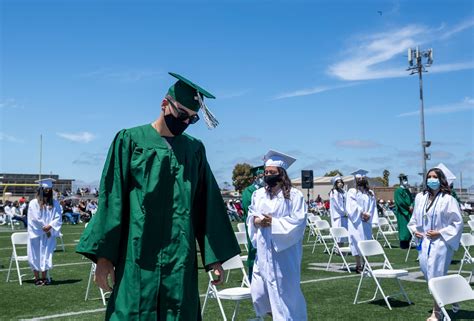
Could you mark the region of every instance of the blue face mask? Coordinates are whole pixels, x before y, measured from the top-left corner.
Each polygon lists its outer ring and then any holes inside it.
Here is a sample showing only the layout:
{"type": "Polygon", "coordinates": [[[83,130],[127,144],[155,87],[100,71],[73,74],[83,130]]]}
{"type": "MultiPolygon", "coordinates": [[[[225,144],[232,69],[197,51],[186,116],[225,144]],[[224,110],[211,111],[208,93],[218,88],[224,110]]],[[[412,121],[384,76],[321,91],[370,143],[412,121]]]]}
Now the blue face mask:
{"type": "Polygon", "coordinates": [[[428,178],[427,182],[427,186],[432,190],[438,190],[440,186],[440,184],[439,179],[435,178],[428,178]]]}

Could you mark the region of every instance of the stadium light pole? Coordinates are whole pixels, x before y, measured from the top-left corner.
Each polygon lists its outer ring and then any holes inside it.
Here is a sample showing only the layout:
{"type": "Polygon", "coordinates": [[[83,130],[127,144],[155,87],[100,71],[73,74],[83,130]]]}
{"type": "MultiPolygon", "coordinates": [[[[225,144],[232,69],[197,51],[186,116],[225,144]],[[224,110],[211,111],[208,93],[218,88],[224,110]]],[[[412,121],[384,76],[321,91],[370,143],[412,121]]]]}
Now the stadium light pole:
{"type": "Polygon", "coordinates": [[[427,72],[426,67],[430,67],[433,62],[433,52],[432,48],[424,51],[421,51],[419,47],[415,48],[408,48],[408,61],[409,65],[407,71],[411,71],[410,75],[418,73],[419,77],[419,84],[420,112],[420,123],[421,133],[422,167],[422,185],[423,189],[426,188],[425,184],[426,170],[426,160],[430,158],[431,154],[426,153],[426,149],[431,145],[431,141],[426,141],[425,136],[424,113],[423,86],[422,73],[427,72]],[[423,63],[423,57],[426,60],[423,63]]]}

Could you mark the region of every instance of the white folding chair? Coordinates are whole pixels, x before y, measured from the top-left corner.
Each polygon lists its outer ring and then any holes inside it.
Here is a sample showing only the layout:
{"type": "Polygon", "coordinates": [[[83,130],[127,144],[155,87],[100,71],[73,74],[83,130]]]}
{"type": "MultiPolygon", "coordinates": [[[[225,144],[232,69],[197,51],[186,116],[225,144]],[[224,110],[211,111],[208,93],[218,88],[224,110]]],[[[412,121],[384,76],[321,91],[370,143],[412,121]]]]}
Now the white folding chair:
{"type": "Polygon", "coordinates": [[[12,246],[13,248],[6,280],[6,282],[10,282],[10,275],[12,267],[13,261],[15,261],[19,284],[22,285],[22,276],[25,276],[26,274],[21,275],[20,271],[19,262],[24,261],[22,262],[26,262],[28,261],[28,257],[27,255],[23,256],[19,256],[17,253],[16,245],[27,245],[28,241],[28,232],[19,232],[11,234],[11,238],[12,246]]]}
{"type": "Polygon", "coordinates": [[[398,277],[407,276],[409,271],[398,269],[393,269],[380,243],[376,240],[367,240],[365,241],[359,241],[358,246],[360,253],[364,260],[364,267],[357,290],[356,295],[354,300],[354,304],[369,302],[373,301],[376,297],[379,289],[389,309],[392,310],[391,306],[388,300],[389,297],[393,297],[402,294],[410,305],[411,303],[398,277]],[[365,277],[372,277],[376,284],[376,290],[372,299],[365,301],[357,301],[363,280],[365,277]],[[396,279],[400,289],[400,292],[392,295],[385,295],[379,281],[380,278],[396,279]],[[376,256],[381,256],[384,258],[382,269],[373,269],[367,257],[376,256]]]}
{"type": "Polygon", "coordinates": [[[57,239],[59,239],[61,244],[61,248],[63,252],[65,252],[65,248],[63,239],[63,235],[60,231],[59,234],[57,237],[57,239]]]}
{"type": "Polygon", "coordinates": [[[392,249],[391,245],[387,237],[388,236],[398,235],[398,231],[394,231],[387,218],[383,217],[379,217],[378,225],[378,229],[375,240],[379,240],[378,239],[381,234],[384,239],[384,246],[388,245],[390,249],[392,249]]]}
{"type": "Polygon", "coordinates": [[[409,228],[408,229],[411,235],[411,239],[409,245],[409,246],[405,260],[405,262],[407,262],[409,255],[410,251],[412,248],[416,248],[418,246],[417,239],[414,232],[409,228]]]}
{"type": "Polygon", "coordinates": [[[429,289],[434,299],[437,303],[441,310],[444,316],[445,320],[450,321],[451,319],[445,308],[446,305],[450,304],[457,303],[469,300],[474,300],[474,292],[469,284],[466,279],[458,274],[453,274],[455,275],[450,275],[438,277],[430,279],[428,283],[429,289]]]}
{"type": "Polygon", "coordinates": [[[398,231],[398,222],[397,218],[395,214],[392,210],[386,210],[385,209],[384,214],[388,220],[391,226],[394,231],[398,231]]]}
{"type": "MultiPolygon", "coordinates": [[[[91,268],[90,271],[88,283],[85,296],[85,300],[86,302],[89,298],[89,292],[92,280],[95,273],[96,268],[96,264],[92,262],[91,268]]],[[[106,296],[110,294],[112,292],[107,292],[100,288],[99,289],[100,292],[102,303],[103,301],[103,305],[106,305],[106,296]]]]}
{"type": "Polygon", "coordinates": [[[332,236],[329,233],[331,227],[330,226],[328,222],[329,221],[324,220],[314,221],[315,226],[316,234],[317,237],[313,245],[312,253],[314,253],[316,245],[318,241],[322,242],[325,248],[325,252],[329,253],[330,251],[327,245],[326,241],[332,240],[332,236]]]}
{"type": "Polygon", "coordinates": [[[237,226],[238,231],[241,232],[246,232],[245,225],[245,223],[238,223],[237,226]]]}
{"type": "Polygon", "coordinates": [[[469,220],[472,221],[474,220],[474,215],[469,215],[469,220]]]}
{"type": "Polygon", "coordinates": [[[224,321],[228,320],[223,308],[221,300],[228,300],[235,301],[235,306],[232,317],[232,321],[236,320],[241,300],[251,299],[251,296],[248,278],[242,261],[239,255],[237,255],[222,264],[222,268],[227,272],[240,269],[243,275],[243,279],[239,287],[224,288],[220,290],[210,282],[213,280],[212,271],[208,272],[210,278],[206,294],[202,308],[202,317],[203,317],[208,299],[217,299],[218,304],[224,321]]]}
{"type": "MultiPolygon", "coordinates": [[[[468,233],[463,233],[461,237],[461,242],[460,240],[461,245],[464,249],[464,255],[461,261],[461,264],[459,269],[458,274],[461,274],[464,263],[470,264],[474,264],[474,259],[470,254],[469,249],[470,251],[470,247],[474,245],[474,237],[472,234],[468,233]]],[[[469,277],[468,282],[471,282],[472,276],[473,276],[474,266],[471,270],[469,277]]]]}
{"type": "Polygon", "coordinates": [[[349,234],[345,227],[331,227],[330,230],[330,235],[332,236],[334,244],[332,249],[330,255],[326,270],[328,270],[331,262],[332,257],[335,252],[340,254],[343,261],[343,263],[342,267],[346,267],[347,270],[350,274],[350,269],[348,264],[346,261],[344,256],[351,252],[351,250],[349,246],[345,247],[340,247],[338,243],[341,239],[345,238],[349,238],[349,234]]]}
{"type": "Polygon", "coordinates": [[[474,234],[474,221],[468,221],[468,224],[470,228],[471,232],[471,234],[474,234]]]}
{"type": "Polygon", "coordinates": [[[315,223],[316,221],[320,221],[322,219],[318,216],[313,214],[307,216],[307,226],[309,227],[308,238],[307,242],[309,242],[311,236],[317,236],[317,232],[316,230],[315,223]]]}
{"type": "MultiPolygon", "coordinates": [[[[234,232],[238,243],[242,250],[242,244],[244,247],[246,252],[248,253],[247,235],[245,231],[241,232],[234,232]]],[[[246,262],[248,259],[248,254],[246,255],[240,255],[242,261],[246,262]]],[[[228,274],[227,272],[226,282],[228,282],[230,275],[230,270],[228,274]]]]}

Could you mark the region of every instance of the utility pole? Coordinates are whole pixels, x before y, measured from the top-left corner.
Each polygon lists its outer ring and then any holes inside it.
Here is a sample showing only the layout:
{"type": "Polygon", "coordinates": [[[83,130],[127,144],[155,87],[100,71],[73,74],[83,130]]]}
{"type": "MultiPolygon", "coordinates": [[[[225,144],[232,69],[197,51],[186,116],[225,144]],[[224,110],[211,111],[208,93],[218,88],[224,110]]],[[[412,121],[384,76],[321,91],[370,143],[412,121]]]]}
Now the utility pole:
{"type": "Polygon", "coordinates": [[[419,77],[419,88],[420,110],[420,118],[421,140],[422,164],[422,172],[420,173],[422,176],[422,185],[423,189],[426,188],[425,177],[426,179],[426,160],[429,160],[431,156],[429,153],[426,153],[426,149],[431,145],[431,141],[426,141],[425,136],[424,111],[423,90],[423,86],[422,73],[427,72],[426,67],[430,67],[433,62],[433,51],[431,48],[427,50],[421,51],[418,46],[417,48],[408,48],[408,60],[409,66],[407,71],[411,71],[410,75],[418,73],[419,77]],[[423,63],[423,58],[427,59],[425,63],[423,63]]]}

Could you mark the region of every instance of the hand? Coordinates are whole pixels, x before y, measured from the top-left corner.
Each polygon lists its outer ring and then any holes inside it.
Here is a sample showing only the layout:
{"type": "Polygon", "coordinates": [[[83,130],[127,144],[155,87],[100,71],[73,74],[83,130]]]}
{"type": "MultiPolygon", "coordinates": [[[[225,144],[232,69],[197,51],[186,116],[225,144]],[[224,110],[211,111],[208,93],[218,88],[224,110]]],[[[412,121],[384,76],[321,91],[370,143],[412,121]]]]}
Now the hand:
{"type": "Polygon", "coordinates": [[[214,285],[218,285],[223,283],[225,273],[222,267],[221,263],[218,262],[211,265],[211,269],[213,270],[213,274],[217,276],[217,279],[210,282],[214,285]]]}
{"type": "Polygon", "coordinates": [[[439,231],[433,230],[429,230],[426,234],[427,237],[433,240],[439,238],[441,234],[440,233],[439,231]]]}
{"type": "Polygon", "coordinates": [[[413,207],[410,207],[409,209],[409,213],[412,214],[413,212],[413,207]]]}
{"type": "Polygon", "coordinates": [[[259,217],[255,216],[254,219],[254,224],[256,227],[260,227],[262,223],[263,219],[259,217]]]}
{"type": "Polygon", "coordinates": [[[112,289],[109,285],[108,278],[109,274],[112,282],[112,288],[115,283],[115,273],[114,268],[112,262],[105,258],[98,258],[97,263],[94,280],[98,286],[102,289],[106,291],[112,291],[112,289]]]}
{"type": "Polygon", "coordinates": [[[369,214],[365,212],[364,212],[361,217],[361,218],[363,222],[367,222],[370,218],[371,217],[370,214],[369,214]]]}
{"type": "Polygon", "coordinates": [[[263,214],[264,217],[262,221],[262,225],[263,227],[267,227],[271,226],[272,222],[272,216],[268,214],[263,214]]]}
{"type": "Polygon", "coordinates": [[[424,237],[423,233],[419,232],[420,231],[415,231],[415,237],[419,238],[417,239],[422,239],[424,237]]]}
{"type": "Polygon", "coordinates": [[[52,226],[48,225],[44,226],[43,226],[42,230],[47,233],[51,230],[52,226]]]}

